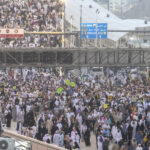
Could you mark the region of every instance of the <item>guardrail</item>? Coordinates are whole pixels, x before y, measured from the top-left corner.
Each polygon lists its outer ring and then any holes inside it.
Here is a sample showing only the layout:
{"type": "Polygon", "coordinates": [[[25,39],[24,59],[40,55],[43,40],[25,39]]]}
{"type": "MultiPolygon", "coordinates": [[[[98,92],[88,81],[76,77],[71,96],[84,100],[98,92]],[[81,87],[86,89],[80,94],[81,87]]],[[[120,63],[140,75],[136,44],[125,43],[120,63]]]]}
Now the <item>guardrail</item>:
{"type": "Polygon", "coordinates": [[[56,146],[57,145],[50,144],[43,142],[40,141],[32,138],[21,135],[8,130],[4,130],[3,134],[1,135],[4,137],[8,137],[13,138],[17,140],[20,140],[27,141],[31,142],[32,146],[32,150],[67,150],[67,149],[56,146]]]}

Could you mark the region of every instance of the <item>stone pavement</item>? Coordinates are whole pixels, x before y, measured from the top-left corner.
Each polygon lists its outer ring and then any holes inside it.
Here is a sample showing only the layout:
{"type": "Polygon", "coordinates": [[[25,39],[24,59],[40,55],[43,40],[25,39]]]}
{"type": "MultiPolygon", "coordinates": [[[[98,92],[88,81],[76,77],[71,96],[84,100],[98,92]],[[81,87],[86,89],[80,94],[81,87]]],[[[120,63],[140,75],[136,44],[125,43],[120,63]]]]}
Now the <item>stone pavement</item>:
{"type": "MultiPolygon", "coordinates": [[[[15,132],[16,133],[17,133],[16,129],[17,125],[17,122],[11,121],[11,128],[7,128],[7,130],[10,130],[15,132]]],[[[4,128],[5,130],[5,127],[4,128]]]]}

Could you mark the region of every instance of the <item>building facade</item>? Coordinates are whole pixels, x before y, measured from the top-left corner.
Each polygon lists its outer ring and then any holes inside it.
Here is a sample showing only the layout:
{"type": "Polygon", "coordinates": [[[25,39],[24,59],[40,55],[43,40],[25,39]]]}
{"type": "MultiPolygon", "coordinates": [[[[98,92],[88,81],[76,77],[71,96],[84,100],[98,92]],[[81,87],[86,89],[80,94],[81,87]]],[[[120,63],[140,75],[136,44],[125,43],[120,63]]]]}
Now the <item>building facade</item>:
{"type": "Polygon", "coordinates": [[[129,10],[130,8],[130,0],[109,0],[109,10],[114,13],[123,13],[129,10]]]}

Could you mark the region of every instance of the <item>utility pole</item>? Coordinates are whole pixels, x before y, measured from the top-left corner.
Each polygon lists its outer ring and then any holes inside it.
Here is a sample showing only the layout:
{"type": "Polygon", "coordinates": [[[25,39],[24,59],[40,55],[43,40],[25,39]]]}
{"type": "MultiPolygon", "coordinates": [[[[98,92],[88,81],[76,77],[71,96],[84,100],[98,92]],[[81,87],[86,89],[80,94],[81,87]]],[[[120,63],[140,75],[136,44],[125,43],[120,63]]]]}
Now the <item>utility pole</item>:
{"type": "Polygon", "coordinates": [[[81,34],[81,30],[82,18],[82,5],[80,5],[80,47],[82,47],[82,43],[81,34]]]}
{"type": "Polygon", "coordinates": [[[96,29],[96,41],[95,46],[98,47],[98,16],[100,12],[97,8],[96,13],[96,27],[95,25],[96,29]]]}
{"type": "MultiPolygon", "coordinates": [[[[64,34],[65,32],[65,0],[62,0],[63,4],[62,17],[63,20],[62,25],[62,30],[64,34]]],[[[65,45],[65,35],[63,35],[62,38],[62,46],[64,49],[65,45]]]]}
{"type": "Polygon", "coordinates": [[[109,8],[110,4],[109,6],[110,0],[107,0],[108,2],[107,6],[108,4],[108,10],[109,12],[109,8]]]}
{"type": "MultiPolygon", "coordinates": [[[[71,30],[71,34],[73,32],[73,16],[70,17],[71,21],[71,28],[70,26],[71,30]]],[[[73,36],[71,35],[71,48],[73,45],[73,36]]]]}
{"type": "Polygon", "coordinates": [[[121,0],[121,19],[123,15],[123,1],[121,0]]]}

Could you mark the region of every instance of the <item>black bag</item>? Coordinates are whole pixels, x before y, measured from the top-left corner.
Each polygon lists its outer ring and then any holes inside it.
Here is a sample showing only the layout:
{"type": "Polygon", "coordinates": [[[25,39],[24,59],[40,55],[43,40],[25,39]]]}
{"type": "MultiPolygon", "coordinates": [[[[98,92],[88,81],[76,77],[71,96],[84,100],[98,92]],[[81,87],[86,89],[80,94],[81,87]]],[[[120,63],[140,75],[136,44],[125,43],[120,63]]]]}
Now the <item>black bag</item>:
{"type": "Polygon", "coordinates": [[[17,122],[17,127],[16,129],[18,132],[19,128],[19,122],[17,122]]]}
{"type": "Polygon", "coordinates": [[[100,138],[101,139],[99,139],[102,144],[103,140],[102,136],[101,135],[100,138]]]}

